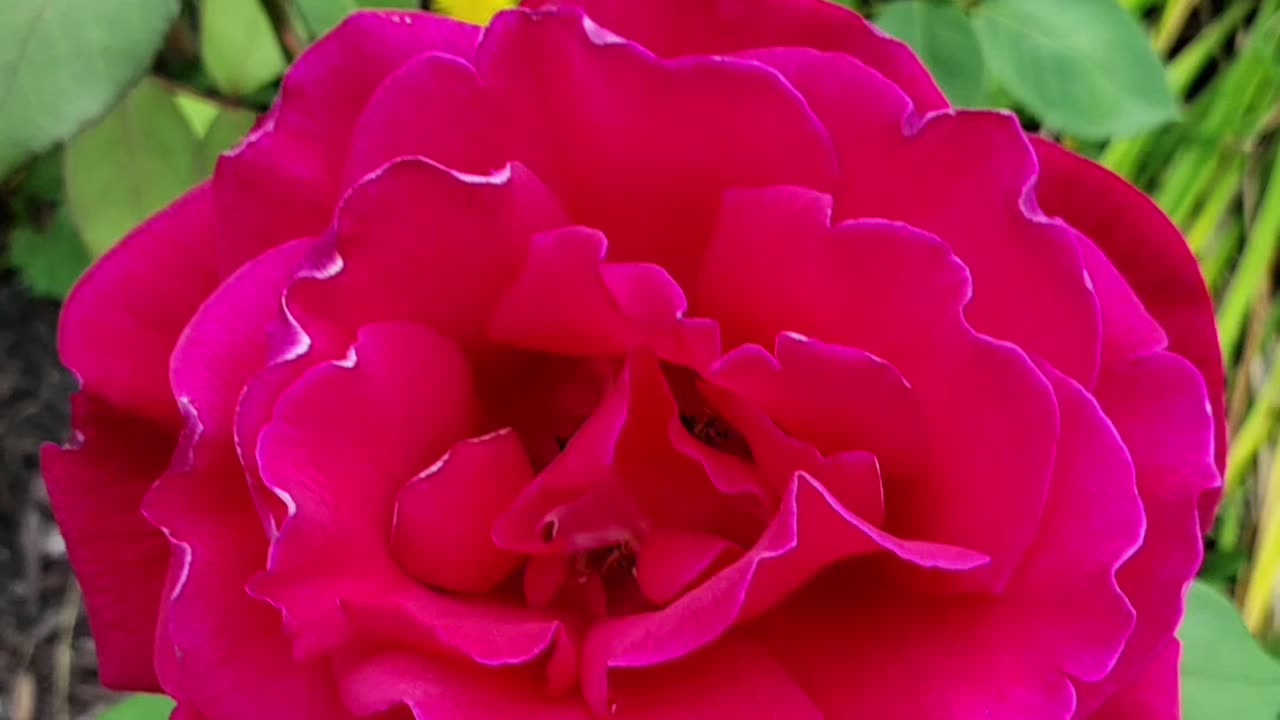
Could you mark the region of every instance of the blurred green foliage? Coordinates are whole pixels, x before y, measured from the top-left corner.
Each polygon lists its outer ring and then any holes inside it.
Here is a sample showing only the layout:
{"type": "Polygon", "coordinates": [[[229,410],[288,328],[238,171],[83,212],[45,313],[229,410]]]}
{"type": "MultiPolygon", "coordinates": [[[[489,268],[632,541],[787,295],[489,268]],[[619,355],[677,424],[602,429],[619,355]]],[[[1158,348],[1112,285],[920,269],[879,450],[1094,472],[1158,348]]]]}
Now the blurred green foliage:
{"type": "Polygon", "coordinates": [[[100,720],[167,720],[176,704],[171,700],[162,696],[146,695],[138,695],[112,708],[100,716],[100,720]]]}
{"type": "MultiPolygon", "coordinates": [[[[1230,380],[1231,452],[1227,497],[1199,583],[1191,592],[1182,637],[1185,717],[1189,720],[1275,720],[1280,707],[1280,668],[1253,640],[1279,647],[1273,601],[1280,571],[1280,475],[1275,444],[1280,423],[1280,320],[1275,311],[1275,272],[1280,242],[1280,0],[841,0],[915,48],[957,106],[1011,108],[1028,124],[1093,157],[1150,193],[1186,233],[1216,298],[1230,380]]],[[[289,61],[359,7],[419,8],[418,0],[7,0],[0,26],[0,231],[5,264],[17,269],[35,294],[61,299],[81,272],[140,221],[210,175],[219,154],[237,144],[272,102],[289,61]]],[[[515,0],[436,0],[437,10],[480,23],[515,0]]],[[[150,696],[129,701],[103,716],[112,720],[166,718],[173,703],[150,696]]]]}

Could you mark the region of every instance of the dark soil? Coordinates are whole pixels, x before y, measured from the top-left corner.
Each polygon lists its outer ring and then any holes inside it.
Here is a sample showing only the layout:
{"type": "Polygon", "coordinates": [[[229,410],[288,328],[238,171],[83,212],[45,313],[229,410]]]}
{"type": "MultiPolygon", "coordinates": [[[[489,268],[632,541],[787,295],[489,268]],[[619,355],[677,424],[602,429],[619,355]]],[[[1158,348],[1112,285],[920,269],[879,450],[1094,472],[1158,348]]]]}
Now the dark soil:
{"type": "Polygon", "coordinates": [[[81,594],[68,565],[64,543],[49,510],[37,459],[42,443],[62,440],[68,432],[68,401],[75,382],[57,361],[55,337],[58,304],[32,298],[11,273],[0,273],[0,720],[69,720],[94,717],[111,696],[97,684],[95,650],[84,619],[81,594]]]}

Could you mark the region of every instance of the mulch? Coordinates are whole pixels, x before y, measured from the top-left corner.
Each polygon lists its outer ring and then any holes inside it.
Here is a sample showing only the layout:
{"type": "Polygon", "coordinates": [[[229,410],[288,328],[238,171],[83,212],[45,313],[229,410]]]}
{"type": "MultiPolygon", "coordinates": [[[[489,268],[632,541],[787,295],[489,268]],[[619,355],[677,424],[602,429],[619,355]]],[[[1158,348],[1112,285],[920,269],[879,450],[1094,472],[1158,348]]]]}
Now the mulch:
{"type": "Polygon", "coordinates": [[[94,717],[114,698],[98,684],[94,646],[85,621],[80,591],[68,565],[65,545],[49,510],[38,460],[41,444],[64,439],[68,432],[68,402],[76,382],[57,360],[55,334],[59,305],[32,297],[10,272],[0,272],[0,720],[80,720],[94,717]]]}

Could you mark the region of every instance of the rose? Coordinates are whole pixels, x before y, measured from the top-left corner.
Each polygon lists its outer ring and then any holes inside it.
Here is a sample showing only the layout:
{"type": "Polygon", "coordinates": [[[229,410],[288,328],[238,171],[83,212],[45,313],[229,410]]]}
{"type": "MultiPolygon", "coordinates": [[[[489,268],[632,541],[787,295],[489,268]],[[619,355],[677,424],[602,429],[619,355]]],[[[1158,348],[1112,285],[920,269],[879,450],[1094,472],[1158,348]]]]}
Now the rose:
{"type": "Polygon", "coordinates": [[[183,718],[353,718],[406,706],[415,718],[506,718],[1158,718],[1177,716],[1175,628],[1215,502],[1223,454],[1222,373],[1208,297],[1178,231],[1138,192],[1093,164],[1023,132],[1008,114],[952,111],[913,55],[851,13],[815,0],[593,0],[500,15],[487,31],[422,14],[358,14],[300,59],[263,124],[220,163],[214,178],[139,229],[85,276],[64,310],[60,349],[85,386],[75,401],[75,442],[43,458],[51,499],[83,585],[106,685],[171,693],[183,718]]]}

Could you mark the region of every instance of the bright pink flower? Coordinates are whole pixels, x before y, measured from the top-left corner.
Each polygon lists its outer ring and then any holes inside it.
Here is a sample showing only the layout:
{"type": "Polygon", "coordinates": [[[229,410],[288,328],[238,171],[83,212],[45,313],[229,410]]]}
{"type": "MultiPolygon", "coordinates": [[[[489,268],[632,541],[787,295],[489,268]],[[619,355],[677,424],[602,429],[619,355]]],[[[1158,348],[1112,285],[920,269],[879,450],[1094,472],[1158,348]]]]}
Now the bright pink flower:
{"type": "Polygon", "coordinates": [[[262,127],[220,163],[215,177],[138,230],[86,276],[65,308],[61,353],[85,384],[75,406],[76,443],[45,453],[50,495],[84,586],[107,685],[173,694],[185,719],[508,718],[961,718],[1171,718],[1177,715],[1175,628],[1216,502],[1223,454],[1222,372],[1208,295],[1180,235],[1144,196],[1092,163],[1024,133],[1009,114],[952,111],[914,55],[852,14],[820,0],[566,0],[500,15],[486,31],[424,14],[359,13],[299,60],[262,127]]]}

